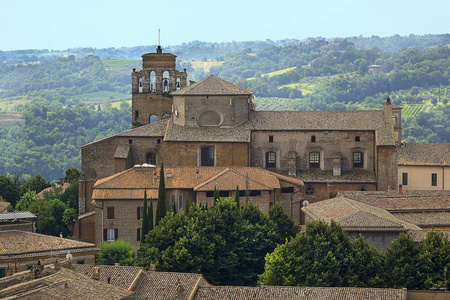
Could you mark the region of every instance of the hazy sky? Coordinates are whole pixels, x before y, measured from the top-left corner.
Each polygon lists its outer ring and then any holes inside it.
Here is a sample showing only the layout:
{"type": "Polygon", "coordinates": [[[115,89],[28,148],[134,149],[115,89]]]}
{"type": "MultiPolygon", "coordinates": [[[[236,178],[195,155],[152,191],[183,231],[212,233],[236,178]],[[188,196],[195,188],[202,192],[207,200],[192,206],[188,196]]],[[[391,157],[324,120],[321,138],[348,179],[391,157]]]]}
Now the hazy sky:
{"type": "Polygon", "coordinates": [[[254,0],[229,0],[225,1],[199,0],[184,1],[180,0],[137,0],[79,0],[75,1],[53,0],[0,0],[0,50],[29,49],[66,49],[72,47],[95,47],[100,48],[157,44],[157,27],[161,28],[161,46],[174,45],[195,40],[217,42],[295,38],[299,39],[321,36],[326,37],[373,36],[450,33],[450,0],[315,0],[311,1],[297,0],[274,1],[254,0]]]}

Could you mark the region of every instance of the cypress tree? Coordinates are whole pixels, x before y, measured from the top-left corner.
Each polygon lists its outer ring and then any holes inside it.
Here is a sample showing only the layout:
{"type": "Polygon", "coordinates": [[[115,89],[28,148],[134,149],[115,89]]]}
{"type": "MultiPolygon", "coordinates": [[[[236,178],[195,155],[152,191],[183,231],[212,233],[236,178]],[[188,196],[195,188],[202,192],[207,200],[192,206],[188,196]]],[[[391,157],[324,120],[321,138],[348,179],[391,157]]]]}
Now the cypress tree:
{"type": "Polygon", "coordinates": [[[147,193],[145,189],[144,193],[143,208],[142,224],[142,228],[141,243],[144,243],[145,237],[147,233],[148,233],[150,229],[148,225],[148,220],[147,201],[147,193]]]}
{"type": "Polygon", "coordinates": [[[172,204],[172,213],[175,214],[177,213],[176,204],[176,199],[175,199],[172,204]]]}
{"type": "Polygon", "coordinates": [[[220,197],[219,190],[214,187],[214,206],[220,199],[220,197]]]}
{"type": "Polygon", "coordinates": [[[148,210],[148,224],[149,230],[153,230],[154,227],[153,216],[154,218],[153,213],[154,215],[153,210],[153,199],[150,199],[150,204],[148,210]]]}
{"type": "Polygon", "coordinates": [[[158,198],[156,213],[155,226],[157,226],[162,218],[166,215],[167,210],[166,205],[166,195],[164,177],[164,171],[163,164],[161,164],[160,173],[159,185],[158,198]]]}
{"type": "Polygon", "coordinates": [[[239,196],[240,198],[239,193],[239,186],[237,186],[236,189],[235,196],[235,200],[237,204],[237,206],[240,210],[240,201],[239,196]]]}

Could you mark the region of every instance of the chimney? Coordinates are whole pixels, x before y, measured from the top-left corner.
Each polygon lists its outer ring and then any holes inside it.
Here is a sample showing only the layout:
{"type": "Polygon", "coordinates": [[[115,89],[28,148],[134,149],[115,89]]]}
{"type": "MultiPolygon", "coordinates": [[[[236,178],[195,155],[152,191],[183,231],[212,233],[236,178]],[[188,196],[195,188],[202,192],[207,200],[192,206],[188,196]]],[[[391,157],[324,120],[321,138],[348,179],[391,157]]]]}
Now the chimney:
{"type": "Polygon", "coordinates": [[[92,278],[95,280],[100,280],[100,272],[99,267],[94,267],[92,278]]]}
{"type": "Polygon", "coordinates": [[[149,269],[149,271],[153,272],[156,271],[156,266],[154,264],[150,264],[149,269]]]}
{"type": "Polygon", "coordinates": [[[54,265],[54,270],[59,271],[61,268],[61,264],[59,260],[57,259],[54,265]]]}
{"type": "Polygon", "coordinates": [[[176,299],[180,299],[184,298],[183,295],[184,297],[184,292],[185,292],[184,288],[181,283],[180,279],[177,280],[176,299]]]}
{"type": "Polygon", "coordinates": [[[115,268],[116,267],[120,266],[120,263],[114,263],[115,268]]]}
{"type": "Polygon", "coordinates": [[[402,184],[399,185],[398,193],[401,195],[402,195],[402,184]]]}

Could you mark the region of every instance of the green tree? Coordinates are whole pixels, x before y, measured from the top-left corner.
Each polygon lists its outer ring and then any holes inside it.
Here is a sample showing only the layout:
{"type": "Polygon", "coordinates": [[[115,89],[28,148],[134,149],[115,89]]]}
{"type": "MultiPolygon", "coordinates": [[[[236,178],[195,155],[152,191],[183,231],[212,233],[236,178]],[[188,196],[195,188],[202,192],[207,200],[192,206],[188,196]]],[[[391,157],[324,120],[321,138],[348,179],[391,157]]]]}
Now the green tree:
{"type": "Polygon", "coordinates": [[[41,192],[42,190],[46,188],[51,187],[51,184],[44,179],[40,174],[37,174],[33,177],[32,177],[21,186],[22,195],[23,194],[29,191],[33,191],[37,193],[41,192]]]}
{"type": "Polygon", "coordinates": [[[261,283],[273,285],[316,286],[354,286],[356,282],[355,268],[355,264],[350,240],[346,232],[338,224],[333,221],[329,224],[321,221],[307,223],[305,232],[300,233],[296,237],[277,247],[273,253],[267,255],[264,273],[260,277],[261,283]]]}
{"type": "Polygon", "coordinates": [[[15,207],[17,203],[20,199],[20,193],[18,187],[15,186],[13,182],[8,176],[4,175],[0,175],[0,197],[2,197],[4,201],[11,203],[11,206],[15,207]]]}
{"type": "Polygon", "coordinates": [[[215,186],[214,189],[214,193],[213,197],[214,205],[220,200],[220,192],[215,186]]]}
{"type": "Polygon", "coordinates": [[[16,205],[15,209],[17,210],[15,211],[23,211],[28,210],[28,208],[33,201],[33,199],[36,195],[36,192],[32,191],[28,191],[23,195],[22,196],[19,201],[16,205]]]}
{"type": "MultiPolygon", "coordinates": [[[[63,202],[58,199],[54,199],[47,201],[42,201],[38,202],[40,207],[39,209],[40,215],[38,221],[36,222],[37,226],[37,231],[40,233],[57,236],[61,233],[65,236],[69,236],[69,228],[64,224],[63,219],[64,213],[67,207],[63,202]]],[[[34,204],[35,200],[32,204],[34,204]]]]}
{"type": "Polygon", "coordinates": [[[74,168],[70,168],[65,171],[65,175],[63,178],[59,178],[59,183],[72,183],[76,182],[77,184],[81,173],[78,169],[73,167],[74,168]]]}
{"type": "Polygon", "coordinates": [[[74,208],[68,208],[64,211],[63,215],[62,220],[69,230],[69,234],[72,235],[73,235],[73,230],[76,220],[78,216],[77,210],[74,208]]]}
{"type": "Polygon", "coordinates": [[[128,242],[119,239],[114,241],[108,242],[103,243],[100,247],[100,251],[96,258],[96,264],[101,265],[113,265],[117,263],[124,266],[131,266],[134,264],[135,254],[132,245],[128,242]]]}
{"type": "Polygon", "coordinates": [[[370,287],[381,288],[385,287],[386,283],[384,282],[383,275],[385,272],[385,268],[384,255],[376,249],[368,244],[361,235],[352,243],[354,254],[354,258],[357,265],[355,272],[357,275],[357,283],[354,285],[361,287],[370,287]]]}
{"type": "Polygon", "coordinates": [[[273,207],[269,209],[269,219],[273,221],[278,238],[277,243],[281,244],[285,242],[288,238],[295,237],[299,232],[299,227],[295,225],[294,221],[285,213],[283,209],[279,203],[275,203],[273,207]]]}
{"type": "Polygon", "coordinates": [[[423,289],[423,279],[420,275],[419,247],[409,235],[405,233],[401,233],[398,238],[389,245],[385,253],[386,257],[386,270],[390,271],[385,273],[385,281],[391,288],[423,289]]]}
{"type": "Polygon", "coordinates": [[[149,222],[148,218],[149,218],[148,212],[147,197],[147,192],[145,189],[144,193],[143,206],[142,227],[141,245],[143,243],[148,232],[150,231],[149,222]]]}
{"type": "Polygon", "coordinates": [[[239,190],[239,186],[237,186],[236,189],[235,194],[235,198],[234,198],[238,208],[240,208],[240,199],[239,190]]]}
{"type": "Polygon", "coordinates": [[[420,242],[420,252],[419,256],[420,266],[420,270],[424,279],[424,289],[439,288],[445,288],[444,271],[444,267],[450,268],[450,244],[448,238],[448,234],[438,233],[434,231],[430,231],[427,235],[424,241],[420,242]]]}
{"type": "Polygon", "coordinates": [[[166,205],[166,194],[164,176],[164,169],[163,164],[161,164],[160,173],[158,195],[158,200],[157,205],[155,222],[155,226],[159,226],[158,225],[161,219],[165,216],[167,212],[166,205]]]}
{"type": "Polygon", "coordinates": [[[154,220],[153,203],[153,199],[150,199],[150,202],[147,215],[148,215],[148,224],[149,230],[153,230],[154,226],[154,220]]]}
{"type": "Polygon", "coordinates": [[[172,208],[172,213],[175,214],[177,213],[176,202],[176,201],[175,199],[172,203],[172,207],[171,210],[172,208]]]}

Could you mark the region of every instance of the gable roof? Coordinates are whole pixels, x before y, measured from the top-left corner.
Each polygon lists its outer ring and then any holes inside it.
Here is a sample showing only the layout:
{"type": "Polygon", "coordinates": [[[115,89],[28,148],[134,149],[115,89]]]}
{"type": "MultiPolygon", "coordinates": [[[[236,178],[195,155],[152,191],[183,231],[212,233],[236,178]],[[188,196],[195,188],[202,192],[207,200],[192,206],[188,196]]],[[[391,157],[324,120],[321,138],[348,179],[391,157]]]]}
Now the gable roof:
{"type": "Polygon", "coordinates": [[[448,165],[450,157],[450,144],[414,143],[402,143],[398,149],[398,165],[428,165],[443,166],[448,165]]]}
{"type": "Polygon", "coordinates": [[[98,251],[99,249],[93,244],[57,237],[35,233],[15,230],[9,231],[0,231],[0,251],[0,259],[24,257],[35,257],[53,254],[53,255],[60,254],[67,254],[68,249],[72,253],[92,251],[98,251]]]}
{"type": "Polygon", "coordinates": [[[254,287],[232,286],[216,286],[212,287],[200,287],[193,300],[231,299],[261,300],[265,299],[282,300],[311,300],[315,299],[328,300],[361,299],[369,299],[400,300],[405,299],[404,294],[407,290],[397,289],[358,288],[344,287],[307,287],[285,286],[270,286],[254,287]]]}
{"type": "Polygon", "coordinates": [[[366,230],[401,231],[405,231],[406,229],[415,230],[420,230],[420,228],[411,223],[400,220],[387,211],[383,209],[343,197],[339,197],[314,203],[301,209],[314,220],[323,220],[327,222],[334,220],[347,230],[366,230]]]}
{"type": "Polygon", "coordinates": [[[183,88],[170,94],[176,96],[181,95],[185,96],[204,95],[252,95],[252,92],[231,83],[227,81],[217,77],[211,74],[210,76],[183,88]]]}

